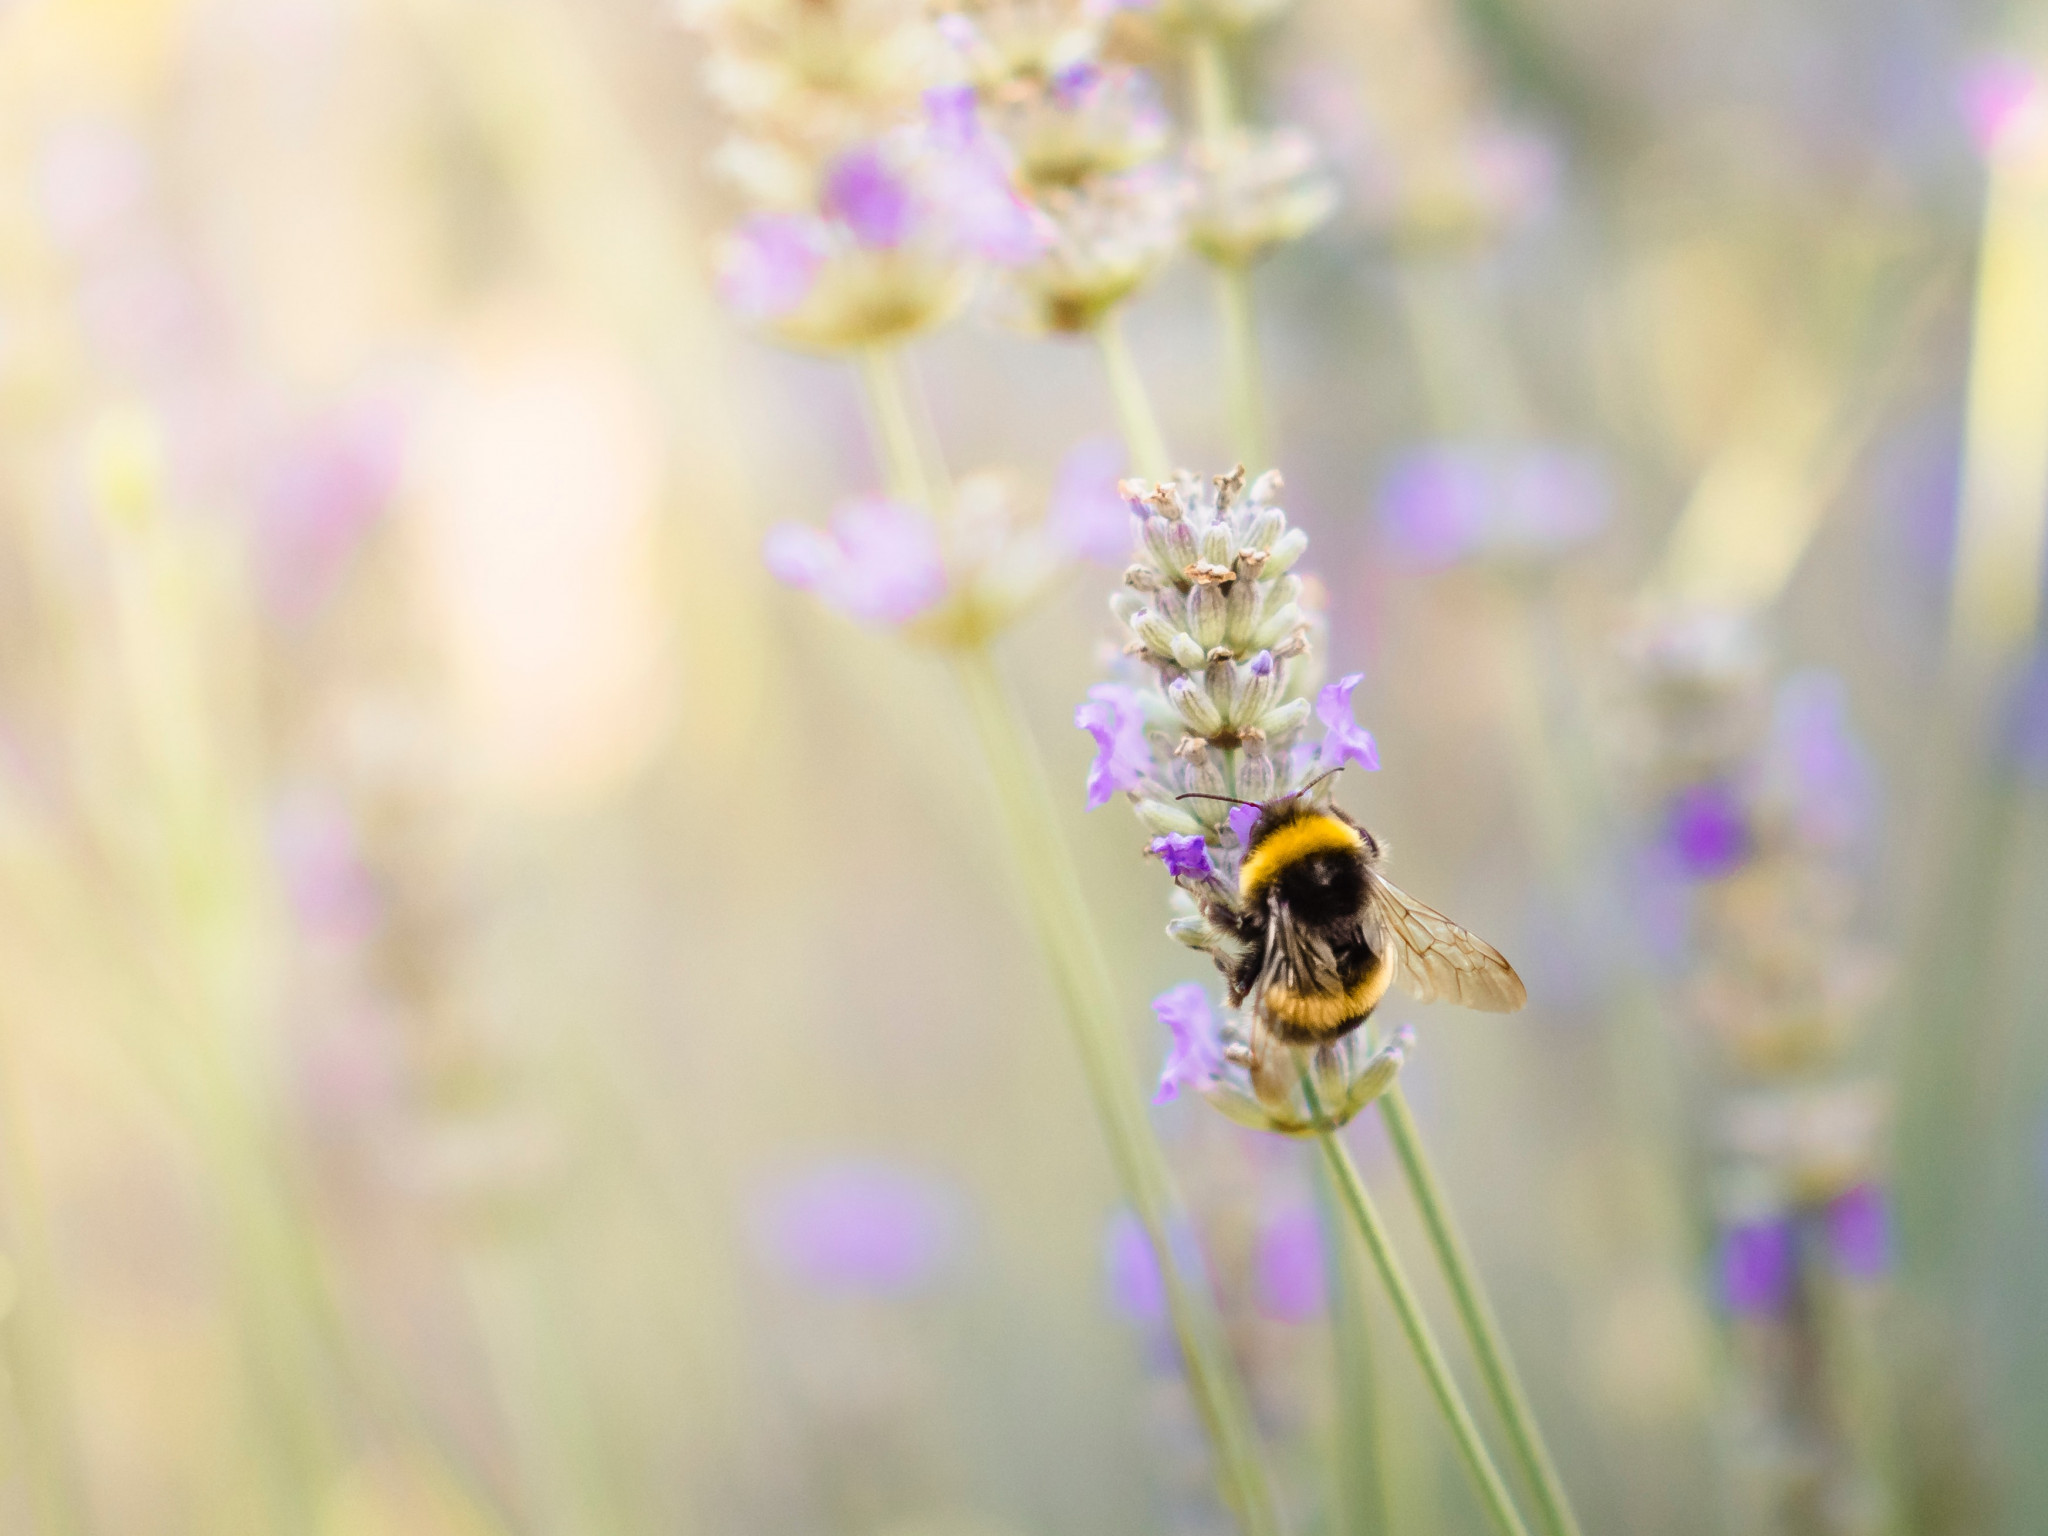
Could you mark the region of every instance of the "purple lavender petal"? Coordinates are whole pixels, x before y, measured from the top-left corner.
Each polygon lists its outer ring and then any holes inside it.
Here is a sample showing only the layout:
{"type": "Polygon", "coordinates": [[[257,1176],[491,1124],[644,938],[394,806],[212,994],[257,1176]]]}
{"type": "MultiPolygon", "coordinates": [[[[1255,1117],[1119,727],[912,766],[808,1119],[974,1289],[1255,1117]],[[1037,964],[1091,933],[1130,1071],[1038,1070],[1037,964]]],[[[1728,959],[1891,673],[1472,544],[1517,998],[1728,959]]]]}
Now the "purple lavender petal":
{"type": "Polygon", "coordinates": [[[1789,796],[1800,837],[1817,847],[1851,847],[1872,829],[1877,811],[1876,776],[1869,755],[1850,726],[1847,690],[1840,676],[1814,668],[1788,677],[1778,687],[1767,757],[1770,774],[1789,796]]]}
{"type": "Polygon", "coordinates": [[[1733,1314],[1744,1317],[1768,1317],[1782,1312],[1789,1300],[1793,1273],[1795,1235],[1790,1219],[1778,1218],[1732,1225],[1723,1234],[1720,1258],[1721,1283],[1724,1302],[1733,1314]]]}
{"type": "Polygon", "coordinates": [[[1236,838],[1240,849],[1249,849],[1252,831],[1262,813],[1259,807],[1247,805],[1233,806],[1226,818],[1227,823],[1236,838]]]}
{"type": "Polygon", "coordinates": [[[272,856],[294,914],[311,935],[339,943],[360,943],[372,935],[381,916],[382,903],[375,879],[362,856],[354,823],[339,798],[311,789],[288,794],[275,808],[271,817],[270,840],[272,856]]]}
{"type": "Polygon", "coordinates": [[[1316,714],[1326,728],[1318,763],[1326,771],[1353,761],[1367,771],[1377,771],[1380,766],[1375,742],[1371,735],[1356,724],[1352,717],[1350,699],[1363,677],[1361,673],[1349,675],[1323,688],[1317,697],[1316,714]]]}
{"type": "Polygon", "coordinates": [[[1082,60],[1069,65],[1054,74],[1050,82],[1054,99],[1064,108],[1071,110],[1084,104],[1087,99],[1101,84],[1103,77],[1102,69],[1092,61],[1082,60]]]}
{"type": "Polygon", "coordinates": [[[818,220],[800,215],[756,214],[745,221],[724,242],[717,265],[716,284],[722,300],[742,319],[753,321],[771,320],[791,313],[807,299],[829,254],[829,236],[818,220]]]}
{"type": "Polygon", "coordinates": [[[1139,788],[1149,776],[1152,765],[1150,750],[1144,734],[1142,709],[1135,691],[1120,684],[1097,684],[1089,690],[1089,701],[1076,708],[1075,725],[1093,735],[1098,750],[1087,777],[1087,805],[1092,811],[1107,803],[1115,794],[1139,788]]]}
{"type": "Polygon", "coordinates": [[[1207,845],[1201,836],[1193,834],[1181,835],[1167,834],[1156,838],[1149,844],[1149,851],[1163,860],[1169,874],[1175,878],[1205,879],[1214,877],[1215,872],[1208,856],[1207,845]]]}
{"type": "Polygon", "coordinates": [[[1893,1251],[1889,1201],[1884,1188],[1873,1182],[1864,1182],[1839,1195],[1826,1209],[1825,1222],[1828,1244],[1837,1270],[1845,1277],[1861,1281],[1878,1280],[1890,1271],[1893,1251]]]}
{"type": "Polygon", "coordinates": [[[2009,134],[2040,122],[2044,103],[2043,83],[2038,72],[2028,62],[2007,54],[1984,59],[1967,70],[1960,84],[1960,105],[1972,138],[1981,152],[1991,152],[2009,134]]]}
{"type": "Polygon", "coordinates": [[[1748,857],[1751,845],[1748,819],[1742,802],[1732,786],[1718,780],[1687,787],[1673,796],[1666,809],[1662,839],[1666,849],[1687,877],[1698,880],[1715,879],[1730,873],[1748,857]]]}
{"type": "Polygon", "coordinates": [[[1081,441],[1062,458],[1047,518],[1047,532],[1055,544],[1072,557],[1110,565],[1126,563],[1133,554],[1132,519],[1128,505],[1117,488],[1128,458],[1122,444],[1114,438],[1096,437],[1081,441]]]}
{"type": "Polygon", "coordinates": [[[256,540],[260,588],[271,611],[290,622],[310,617],[332,596],[358,550],[391,505],[398,488],[404,455],[403,424],[395,409],[372,405],[319,424],[290,445],[269,469],[258,500],[256,540]]]}
{"type": "Polygon", "coordinates": [[[928,610],[945,597],[946,579],[936,530],[929,517],[914,508],[882,497],[867,497],[843,504],[833,514],[829,533],[787,523],[772,529],[764,542],[763,557],[771,573],[786,584],[815,592],[821,599],[858,620],[885,625],[904,623],[928,610]]]}
{"type": "Polygon", "coordinates": [[[1326,1265],[1319,1222],[1312,1207],[1298,1206],[1275,1214],[1258,1233],[1255,1254],[1255,1288],[1259,1313],[1278,1322],[1307,1323],[1321,1313],[1325,1303],[1326,1265]]]}
{"type": "MultiPolygon", "coordinates": [[[[935,142],[949,149],[958,149],[975,141],[981,132],[975,91],[971,84],[929,88],[923,96],[927,122],[935,142]]],[[[955,13],[941,19],[942,28],[948,22],[964,24],[963,38],[970,42],[979,36],[968,19],[955,13]]]]}
{"type": "Polygon", "coordinates": [[[912,229],[913,203],[911,187],[875,146],[864,146],[847,152],[828,170],[820,201],[821,209],[846,227],[860,244],[871,249],[892,249],[903,244],[912,229]]]}
{"type": "Polygon", "coordinates": [[[1376,500],[1380,524],[1393,552],[1407,563],[1428,568],[1445,567],[1471,554],[1483,540],[1490,489],[1484,466],[1472,452],[1458,445],[1442,444],[1410,451],[1397,458],[1382,478],[1376,500]]]}
{"type": "Polygon", "coordinates": [[[1154,1249],[1140,1221],[1127,1210],[1112,1217],[1104,1233],[1103,1258],[1110,1299],[1115,1310],[1132,1321],[1157,1322],[1166,1318],[1166,1289],[1154,1249]]]}
{"type": "Polygon", "coordinates": [[[756,1246],[765,1263],[784,1277],[822,1292],[899,1296],[919,1289],[936,1279],[958,1247],[963,1204],[952,1186],[921,1173],[884,1162],[847,1160],[826,1163],[782,1180],[762,1194],[752,1216],[756,1246]]]}
{"type": "Polygon", "coordinates": [[[1166,1102],[1177,1096],[1182,1086],[1199,1087],[1215,1078],[1223,1063],[1220,1029],[1205,988],[1196,983],[1185,983],[1159,995],[1153,1002],[1154,1013],[1172,1034],[1172,1042],[1153,1102],[1166,1102]]]}
{"type": "Polygon", "coordinates": [[[1050,244],[1051,232],[1046,221],[1018,191],[1001,143],[982,130],[971,88],[927,91],[926,155],[922,168],[924,191],[922,214],[939,240],[1000,265],[1017,266],[1037,259],[1050,244]]]}

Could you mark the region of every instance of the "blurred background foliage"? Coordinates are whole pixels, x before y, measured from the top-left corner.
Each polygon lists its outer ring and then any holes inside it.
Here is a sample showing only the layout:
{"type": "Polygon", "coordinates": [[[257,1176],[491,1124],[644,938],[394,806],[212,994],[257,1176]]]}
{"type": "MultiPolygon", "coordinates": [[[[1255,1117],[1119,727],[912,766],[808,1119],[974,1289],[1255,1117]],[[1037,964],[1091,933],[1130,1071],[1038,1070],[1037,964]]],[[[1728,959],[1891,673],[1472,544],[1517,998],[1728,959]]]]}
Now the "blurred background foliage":
{"type": "MultiPolygon", "coordinates": [[[[414,1536],[829,1531],[894,1536],[1221,1530],[1196,1429],[1001,854],[956,698],[934,661],[773,589],[756,555],[765,528],[877,484],[856,390],[838,365],[769,350],[715,310],[703,248],[727,215],[698,43],[652,0],[6,0],[0,26],[0,1530],[414,1536]]],[[[1590,1531],[2038,1532],[2048,1520],[2048,974],[2048,673],[2033,656],[2048,415],[2048,173],[1998,114],[2029,111],[2031,12],[1926,1],[1306,0],[1244,60],[1252,98],[1313,129],[1345,192],[1334,222],[1257,274],[1276,453],[1386,770],[1344,794],[1396,848],[1403,883],[1494,938],[1523,968],[1533,1004],[1513,1021],[1403,1008],[1422,1036],[1406,1075],[1590,1531]],[[1713,1121],[1723,1085],[1686,990],[1706,951],[1653,868],[1668,777],[1632,636],[1701,609],[1735,617],[1753,679],[1829,678],[1877,784],[1837,924],[1879,956],[1849,1055],[1884,1127],[1859,1153],[1897,1228],[1839,1296],[1855,1477],[1791,1516],[1755,1488],[1821,1477],[1769,1398],[1797,1341],[1741,1296],[1713,1121]],[[1957,566],[1958,502],[1986,511],[1957,566]]],[[[1192,1204],[1296,1530],[1437,1533],[1481,1528],[1412,1368],[1369,1314],[1372,1402],[1341,1400],[1303,1148],[1238,1131],[1185,1101],[1154,1112],[1192,1204]]],[[[1160,1043],[1145,1000],[1197,969],[1160,935],[1160,889],[1129,819],[1081,812],[1087,742],[1067,721],[1100,666],[1108,572],[1069,579],[1003,648],[1054,772],[1131,1023],[1134,1084],[1160,1043]]],[[[1009,468],[1040,493],[1073,443],[1115,428],[1093,352],[967,319],[915,349],[954,463],[1009,468]]],[[[1133,307],[1127,330],[1184,463],[1222,466],[1228,444],[1208,284],[1183,261],[1133,307]]],[[[1371,1116],[1349,1134],[1412,1252],[1421,1241],[1371,1116]]]]}

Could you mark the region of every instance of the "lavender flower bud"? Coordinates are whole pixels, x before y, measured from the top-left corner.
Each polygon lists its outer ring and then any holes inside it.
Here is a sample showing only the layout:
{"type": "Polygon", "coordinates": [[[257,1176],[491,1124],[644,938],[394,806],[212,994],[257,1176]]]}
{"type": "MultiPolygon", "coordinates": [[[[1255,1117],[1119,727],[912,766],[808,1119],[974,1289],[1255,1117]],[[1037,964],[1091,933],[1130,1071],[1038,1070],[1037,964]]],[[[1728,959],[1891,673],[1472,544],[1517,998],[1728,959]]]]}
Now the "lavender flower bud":
{"type": "Polygon", "coordinates": [[[1273,760],[1262,735],[1246,735],[1238,770],[1238,794],[1245,799],[1263,801],[1272,797],[1276,786],[1276,777],[1273,760]]]}
{"type": "Polygon", "coordinates": [[[1168,540],[1170,525],[1166,519],[1155,514],[1146,518],[1142,526],[1142,535],[1145,546],[1159,570],[1170,577],[1181,568],[1174,562],[1172,550],[1168,540]]]}
{"type": "Polygon", "coordinates": [[[1259,626],[1252,638],[1252,643],[1263,649],[1277,648],[1281,641],[1305,625],[1305,617],[1298,605],[1290,603],[1259,626]]]}
{"type": "MultiPolygon", "coordinates": [[[[1192,677],[1182,677],[1169,684],[1167,691],[1169,699],[1192,731],[1201,736],[1212,737],[1222,734],[1224,727],[1223,718],[1203,686],[1192,677]]],[[[1308,710],[1304,700],[1303,718],[1308,710]]]]}
{"type": "Polygon", "coordinates": [[[1166,926],[1167,934],[1181,944],[1200,951],[1214,951],[1222,940],[1222,934],[1203,917],[1196,915],[1173,918],[1166,926]]]}
{"type": "Polygon", "coordinates": [[[1157,591],[1163,583],[1159,572],[1154,566],[1141,563],[1135,563],[1128,567],[1124,576],[1124,581],[1127,586],[1139,592],[1146,593],[1157,591]]]}
{"type": "Polygon", "coordinates": [[[1157,836],[1180,835],[1203,835],[1205,831],[1203,824],[1191,814],[1175,803],[1151,798],[1140,798],[1133,801],[1135,814],[1146,830],[1157,836]]]}
{"type": "Polygon", "coordinates": [[[1134,620],[1142,613],[1147,611],[1144,598],[1136,593],[1128,591],[1119,591],[1111,595],[1109,606],[1113,617],[1121,624],[1128,628],[1133,627],[1134,620]]]}
{"type": "Polygon", "coordinates": [[[1199,546],[1202,563],[1228,568],[1234,560],[1235,546],[1227,521],[1219,518],[1203,531],[1199,546]]]}
{"type": "Polygon", "coordinates": [[[1183,738],[1176,752],[1185,764],[1182,787],[1184,791],[1205,794],[1222,794],[1226,788],[1223,776],[1208,749],[1207,743],[1200,737],[1188,736],[1183,738]]]}
{"type": "Polygon", "coordinates": [[[1281,704],[1269,711],[1259,722],[1259,727],[1270,740],[1278,740],[1299,729],[1309,717],[1312,709],[1310,701],[1304,698],[1298,698],[1281,704]]]}
{"type": "Polygon", "coordinates": [[[1261,609],[1260,584],[1248,575],[1240,575],[1239,579],[1230,584],[1226,601],[1225,643],[1234,650],[1244,650],[1254,629],[1261,609]]]}
{"type": "Polygon", "coordinates": [[[1184,638],[1180,631],[1171,626],[1155,612],[1144,608],[1129,620],[1131,630],[1152,652],[1163,657],[1173,657],[1175,640],[1184,638]]]}
{"type": "Polygon", "coordinates": [[[1262,616],[1271,616],[1289,604],[1298,603],[1304,590],[1301,578],[1290,574],[1269,582],[1262,583],[1263,600],[1261,610],[1262,616]]]}
{"type": "Polygon", "coordinates": [[[1295,528],[1289,530],[1272,545],[1269,558],[1262,574],[1270,579],[1288,571],[1305,551],[1308,544],[1308,537],[1304,530],[1295,528]]]}
{"type": "Polygon", "coordinates": [[[1179,580],[1184,580],[1184,572],[1198,562],[1199,550],[1196,536],[1185,520],[1168,523],[1165,536],[1169,559],[1166,566],[1167,573],[1179,580]]]}
{"type": "Polygon", "coordinates": [[[1176,663],[1188,672],[1200,672],[1206,667],[1206,652],[1200,644],[1185,632],[1175,631],[1172,638],[1172,654],[1176,663]]]}
{"type": "Polygon", "coordinates": [[[1227,627],[1227,598],[1219,586],[1211,583],[1203,583],[1194,587],[1188,596],[1189,630],[1205,652],[1223,644],[1227,627]]]}
{"type": "Polygon", "coordinates": [[[1286,516],[1278,507],[1267,506],[1258,509],[1250,522],[1242,543],[1243,547],[1265,553],[1271,551],[1274,543],[1286,529],[1286,516]]]}
{"type": "Polygon", "coordinates": [[[1263,506],[1271,503],[1284,488],[1284,477],[1278,469],[1270,469],[1258,476],[1249,489],[1248,498],[1251,502],[1263,506]]]}
{"type": "Polygon", "coordinates": [[[1212,700],[1226,722],[1237,718],[1238,678],[1238,667],[1227,651],[1220,648],[1211,653],[1204,676],[1204,683],[1212,700]]]}
{"type": "Polygon", "coordinates": [[[1178,629],[1187,629],[1187,614],[1185,597],[1178,587],[1169,583],[1162,586],[1153,596],[1152,606],[1168,623],[1178,629]]]}
{"type": "Polygon", "coordinates": [[[1233,711],[1233,718],[1240,722],[1256,722],[1266,713],[1279,689],[1279,669],[1271,653],[1262,651],[1247,664],[1239,681],[1240,689],[1233,711]]]}

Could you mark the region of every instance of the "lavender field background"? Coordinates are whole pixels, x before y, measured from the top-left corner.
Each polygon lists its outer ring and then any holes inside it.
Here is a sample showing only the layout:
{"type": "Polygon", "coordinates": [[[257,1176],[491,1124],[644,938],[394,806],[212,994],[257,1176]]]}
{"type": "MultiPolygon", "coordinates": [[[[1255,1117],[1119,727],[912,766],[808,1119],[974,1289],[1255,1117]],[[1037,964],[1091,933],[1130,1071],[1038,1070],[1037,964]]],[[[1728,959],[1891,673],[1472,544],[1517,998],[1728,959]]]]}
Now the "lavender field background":
{"type": "MultiPolygon", "coordinates": [[[[1045,772],[1118,1021],[1112,1068],[1193,1216],[1182,1250],[1241,1382],[1281,1528],[1295,1536],[1459,1536],[1491,1529],[1392,1313],[1321,1184],[1313,1144],[1237,1125],[1158,1075],[1174,1040],[1152,1000],[1214,969],[1163,935],[1168,889],[1115,768],[1075,711],[1117,672],[1132,521],[1117,478],[1155,477],[1099,346],[1032,285],[1050,194],[1014,256],[953,248],[915,335],[792,348],[793,282],[900,244],[836,125],[819,126],[824,254],[762,243],[762,160],[733,152],[764,114],[815,112],[759,61],[809,26],[915,33],[943,60],[963,29],[903,0],[170,0],[0,0],[0,1532],[58,1536],[1086,1536],[1236,1531],[1155,1255],[1107,1148],[1003,809],[1006,779],[955,673],[970,624],[920,586],[915,518],[855,548],[843,508],[902,488],[860,359],[910,380],[916,442],[951,465],[949,540],[998,507],[976,597],[1028,574],[984,641],[1045,772]]],[[[2048,1528],[2048,661],[2040,621],[2048,456],[2048,42],[2033,10],[1910,0],[1301,0],[1238,26],[1183,0],[1117,10],[1027,0],[957,9],[985,31],[1049,16],[1090,35],[1086,80],[1150,79],[1144,248],[1113,315],[1175,468],[1283,470],[1311,654],[1376,747],[1335,793],[1391,849],[1395,876],[1511,957],[1531,1003],[1508,1017],[1390,998],[1373,1025],[1415,1030],[1399,1075],[1586,1533],[1608,1536],[2027,1536],[2048,1528]],[[1270,256],[1239,270],[1202,247],[1201,37],[1217,41],[1244,122],[1299,131],[1276,197],[1211,191],[1275,223],[1270,256]],[[1229,293],[1249,298],[1256,370],[1234,348],[1229,293]]],[[[1500,1439],[1378,1106],[1343,1130],[1491,1441],[1500,1439]]],[[[958,80],[887,56],[863,91],[910,104],[958,80]]]]}

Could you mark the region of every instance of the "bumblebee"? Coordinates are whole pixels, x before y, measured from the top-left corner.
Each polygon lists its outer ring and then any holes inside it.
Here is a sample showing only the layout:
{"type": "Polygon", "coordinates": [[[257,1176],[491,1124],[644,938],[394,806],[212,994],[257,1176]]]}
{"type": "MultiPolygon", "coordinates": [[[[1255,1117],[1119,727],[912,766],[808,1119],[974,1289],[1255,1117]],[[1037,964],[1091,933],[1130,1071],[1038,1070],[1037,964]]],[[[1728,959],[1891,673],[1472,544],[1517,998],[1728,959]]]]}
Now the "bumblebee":
{"type": "Polygon", "coordinates": [[[1310,788],[1263,804],[1246,840],[1236,904],[1207,903],[1208,919],[1240,945],[1238,954],[1217,961],[1228,979],[1232,1006],[1250,1003],[1252,1065],[1264,1068],[1267,1042],[1310,1048],[1332,1045],[1365,1022],[1393,985],[1422,1002],[1445,1000],[1482,1011],[1511,1012],[1525,1006],[1527,990],[1509,962],[1490,945],[1390,883],[1380,872],[1385,850],[1362,826],[1336,807],[1311,801],[1310,788]]]}

